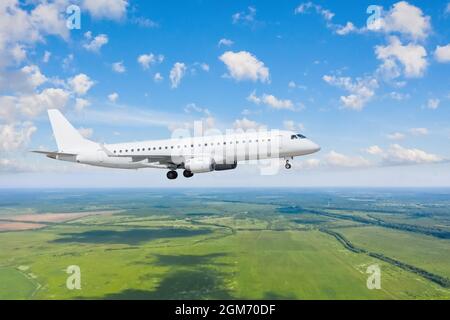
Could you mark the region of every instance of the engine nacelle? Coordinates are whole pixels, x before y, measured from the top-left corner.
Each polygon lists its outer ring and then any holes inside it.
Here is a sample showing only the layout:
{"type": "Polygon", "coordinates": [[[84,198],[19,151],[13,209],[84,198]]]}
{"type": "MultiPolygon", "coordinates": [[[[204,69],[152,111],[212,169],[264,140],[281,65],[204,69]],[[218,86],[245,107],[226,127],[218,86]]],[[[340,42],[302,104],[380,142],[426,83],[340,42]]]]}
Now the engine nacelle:
{"type": "Polygon", "coordinates": [[[216,165],[214,159],[210,158],[192,158],[185,161],[185,169],[190,171],[193,173],[201,173],[214,171],[216,165]]]}
{"type": "Polygon", "coordinates": [[[96,163],[100,162],[100,163],[104,161],[106,156],[105,155],[103,152],[99,151],[92,151],[94,152],[89,152],[78,154],[76,157],[76,161],[80,163],[85,163],[89,164],[92,163],[96,163]]]}

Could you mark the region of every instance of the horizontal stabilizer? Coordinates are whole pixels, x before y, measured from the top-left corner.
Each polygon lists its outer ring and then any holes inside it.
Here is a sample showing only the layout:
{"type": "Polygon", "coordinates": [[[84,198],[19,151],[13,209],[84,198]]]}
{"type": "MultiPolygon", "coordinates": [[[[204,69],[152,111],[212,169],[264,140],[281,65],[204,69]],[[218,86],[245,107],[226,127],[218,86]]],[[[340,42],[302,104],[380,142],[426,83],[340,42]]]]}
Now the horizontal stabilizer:
{"type": "Polygon", "coordinates": [[[66,153],[55,152],[47,151],[34,150],[30,152],[41,154],[45,154],[47,157],[55,159],[58,157],[56,156],[75,156],[78,154],[66,153]]]}

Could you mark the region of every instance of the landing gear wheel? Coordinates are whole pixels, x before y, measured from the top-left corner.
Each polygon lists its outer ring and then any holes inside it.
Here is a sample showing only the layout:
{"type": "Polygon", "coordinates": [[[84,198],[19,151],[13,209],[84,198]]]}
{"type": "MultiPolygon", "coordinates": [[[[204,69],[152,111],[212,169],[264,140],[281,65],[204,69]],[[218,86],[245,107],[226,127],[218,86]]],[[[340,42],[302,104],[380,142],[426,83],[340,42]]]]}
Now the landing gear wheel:
{"type": "Polygon", "coordinates": [[[289,160],[286,160],[285,168],[287,169],[291,169],[292,166],[291,165],[289,162],[289,160]]]}
{"type": "Polygon", "coordinates": [[[176,179],[178,177],[178,173],[176,171],[172,170],[168,172],[167,173],[167,178],[171,180],[176,179]]]}
{"type": "Polygon", "coordinates": [[[192,172],[188,170],[184,170],[183,172],[183,176],[187,178],[189,178],[193,176],[194,174],[192,172]]]}

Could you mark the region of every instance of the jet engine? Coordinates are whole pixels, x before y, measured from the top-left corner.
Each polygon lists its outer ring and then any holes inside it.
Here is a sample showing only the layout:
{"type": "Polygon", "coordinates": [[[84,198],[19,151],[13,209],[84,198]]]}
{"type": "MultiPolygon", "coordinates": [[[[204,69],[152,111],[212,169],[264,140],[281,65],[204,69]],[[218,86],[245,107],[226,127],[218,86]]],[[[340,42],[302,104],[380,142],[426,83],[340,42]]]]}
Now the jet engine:
{"type": "Polygon", "coordinates": [[[210,172],[215,170],[215,164],[216,166],[214,159],[210,158],[192,158],[185,161],[185,169],[190,171],[193,173],[199,173],[210,172]]]}

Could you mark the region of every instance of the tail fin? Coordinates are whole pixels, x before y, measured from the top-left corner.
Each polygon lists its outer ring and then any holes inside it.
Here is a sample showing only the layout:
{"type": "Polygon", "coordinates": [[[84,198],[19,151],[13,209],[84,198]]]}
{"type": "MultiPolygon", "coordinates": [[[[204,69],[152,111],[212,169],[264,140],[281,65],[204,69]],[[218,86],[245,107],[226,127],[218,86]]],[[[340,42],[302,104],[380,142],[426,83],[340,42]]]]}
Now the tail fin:
{"type": "Polygon", "coordinates": [[[55,109],[48,110],[48,114],[59,151],[62,152],[81,150],[91,147],[98,145],[91,141],[84,138],[68,121],[61,113],[59,110],[55,109]]]}

